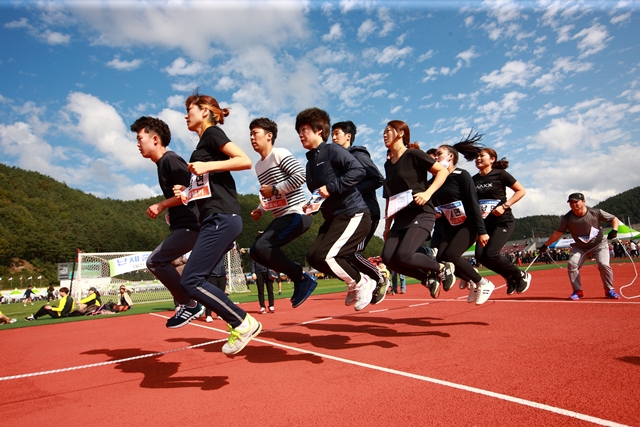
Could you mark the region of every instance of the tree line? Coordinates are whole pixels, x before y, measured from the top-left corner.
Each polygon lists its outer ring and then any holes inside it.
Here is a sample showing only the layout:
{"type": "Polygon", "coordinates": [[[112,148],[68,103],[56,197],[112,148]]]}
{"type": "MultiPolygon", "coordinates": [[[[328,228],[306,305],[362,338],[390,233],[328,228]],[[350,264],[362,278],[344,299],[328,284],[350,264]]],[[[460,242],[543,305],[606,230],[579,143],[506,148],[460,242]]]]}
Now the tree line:
{"type": "MultiPolygon", "coordinates": [[[[146,216],[147,207],[162,200],[162,196],[152,198],[129,201],[102,199],[75,189],[42,174],[0,164],[0,277],[7,277],[11,274],[10,267],[22,260],[27,261],[34,266],[36,275],[43,275],[43,284],[57,281],[57,262],[72,262],[77,248],[85,252],[108,252],[151,251],[170,233],[162,216],[154,220],[146,216]]],[[[243,225],[243,231],[237,242],[240,248],[249,248],[259,230],[264,230],[274,217],[268,212],[257,222],[250,218],[250,212],[259,205],[258,195],[239,195],[243,225]]],[[[617,216],[626,222],[627,216],[637,223],[640,218],[640,186],[604,201],[597,206],[617,216]]],[[[551,215],[539,215],[517,219],[513,239],[530,238],[533,231],[538,236],[545,237],[551,234],[558,225],[559,217],[551,215]]],[[[304,264],[307,249],[313,241],[323,221],[321,215],[315,215],[312,227],[309,231],[283,248],[286,255],[296,261],[304,264]]],[[[364,255],[375,256],[382,252],[383,240],[374,236],[364,255]]],[[[247,270],[249,258],[245,255],[243,261],[247,270]]]]}

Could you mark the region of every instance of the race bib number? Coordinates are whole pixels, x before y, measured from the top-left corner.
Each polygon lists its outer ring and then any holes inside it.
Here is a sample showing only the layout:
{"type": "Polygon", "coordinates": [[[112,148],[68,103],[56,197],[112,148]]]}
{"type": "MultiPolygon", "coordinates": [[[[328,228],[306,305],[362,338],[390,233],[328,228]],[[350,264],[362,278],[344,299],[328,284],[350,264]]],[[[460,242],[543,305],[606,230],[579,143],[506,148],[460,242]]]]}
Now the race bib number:
{"type": "Polygon", "coordinates": [[[387,214],[386,218],[391,218],[395,216],[397,212],[403,209],[413,202],[412,190],[407,190],[392,196],[388,199],[388,203],[387,214]]]}
{"type": "Polygon", "coordinates": [[[463,205],[461,201],[455,201],[446,205],[442,205],[439,207],[445,217],[452,226],[457,226],[463,223],[467,218],[465,210],[463,205]]]}
{"type": "Polygon", "coordinates": [[[579,236],[578,239],[585,243],[588,243],[595,238],[599,234],[599,230],[592,226],[590,232],[589,236],[579,236]]]}
{"type": "Polygon", "coordinates": [[[198,176],[196,175],[191,175],[190,185],[186,189],[181,192],[181,199],[183,204],[186,205],[191,201],[202,199],[206,198],[211,197],[212,192],[209,183],[209,175],[210,174],[206,173],[198,176]]]}
{"type": "Polygon", "coordinates": [[[305,215],[310,215],[318,211],[323,203],[326,199],[319,194],[317,189],[315,190],[312,195],[309,201],[304,205],[303,205],[302,209],[305,215]]]}
{"type": "Polygon", "coordinates": [[[500,204],[500,200],[490,199],[482,199],[484,200],[479,200],[479,205],[482,216],[483,219],[487,218],[488,215],[500,204]]]}
{"type": "Polygon", "coordinates": [[[266,211],[273,210],[279,208],[284,208],[288,206],[287,195],[279,194],[277,195],[272,195],[272,197],[266,198],[260,195],[262,208],[266,211]]]}

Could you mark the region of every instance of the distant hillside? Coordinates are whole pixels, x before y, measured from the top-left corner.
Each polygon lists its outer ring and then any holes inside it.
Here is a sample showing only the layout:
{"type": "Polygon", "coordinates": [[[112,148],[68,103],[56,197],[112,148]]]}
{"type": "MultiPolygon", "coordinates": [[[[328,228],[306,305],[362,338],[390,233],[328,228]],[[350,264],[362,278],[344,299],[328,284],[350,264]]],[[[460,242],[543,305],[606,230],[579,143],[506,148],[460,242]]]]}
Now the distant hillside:
{"type": "MultiPolygon", "coordinates": [[[[629,218],[632,224],[640,223],[640,186],[634,188],[612,197],[594,206],[592,206],[606,211],[614,215],[627,224],[629,218]]],[[[535,215],[516,219],[516,227],[512,239],[517,240],[525,238],[530,238],[533,232],[536,237],[547,237],[556,230],[561,216],[547,215],[535,215]]],[[[567,212],[570,210],[567,204],[567,212]]]]}
{"type": "MultiPolygon", "coordinates": [[[[162,217],[154,220],[147,217],[146,210],[148,206],[159,201],[161,197],[130,201],[103,199],[70,188],[66,185],[42,174],[0,164],[0,278],[15,274],[15,267],[23,261],[28,261],[29,268],[53,282],[57,277],[56,263],[72,261],[77,247],[86,252],[149,251],[156,247],[170,232],[162,217]]],[[[240,199],[244,229],[238,241],[239,247],[250,247],[258,230],[264,229],[273,218],[269,212],[257,223],[250,218],[250,211],[258,205],[258,197],[254,195],[240,195],[240,199]]],[[[296,261],[304,263],[306,251],[315,237],[323,218],[316,214],[311,230],[285,248],[285,253],[296,261]]],[[[380,254],[382,247],[382,239],[374,238],[366,254],[380,254]]]]}

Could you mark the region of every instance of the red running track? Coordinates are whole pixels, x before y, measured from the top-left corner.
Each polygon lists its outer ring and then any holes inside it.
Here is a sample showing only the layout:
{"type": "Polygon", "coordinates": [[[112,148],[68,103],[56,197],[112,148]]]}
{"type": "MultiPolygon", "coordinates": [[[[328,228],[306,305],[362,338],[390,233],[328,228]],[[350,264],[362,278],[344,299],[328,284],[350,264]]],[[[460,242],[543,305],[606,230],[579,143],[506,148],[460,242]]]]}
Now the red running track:
{"type": "MultiPolygon", "coordinates": [[[[504,287],[497,289],[489,302],[481,306],[466,303],[466,295],[456,287],[434,301],[420,285],[410,285],[406,295],[389,296],[379,305],[357,312],[343,304],[343,295],[315,295],[294,311],[285,300],[276,300],[276,314],[257,315],[257,302],[243,305],[263,323],[265,331],[234,358],[226,357],[219,351],[227,335],[222,321],[207,323],[199,320],[176,331],[163,327],[171,312],[125,317],[110,316],[97,320],[1,331],[0,400],[2,427],[46,425],[77,426],[186,425],[307,426],[517,426],[640,425],[640,302],[633,300],[606,301],[596,267],[585,266],[582,273],[586,299],[576,302],[565,299],[571,292],[565,270],[534,271],[532,287],[525,294],[507,296],[504,287]],[[48,373],[63,368],[81,367],[92,364],[99,366],[48,373]],[[204,343],[210,343],[190,350],[185,347],[204,343]],[[141,359],[121,361],[140,355],[141,359]]],[[[631,264],[613,265],[617,284],[629,283],[635,276],[631,264]]],[[[627,295],[640,294],[640,283],[626,289],[627,295]]],[[[504,280],[494,278],[498,287],[504,280]]]]}

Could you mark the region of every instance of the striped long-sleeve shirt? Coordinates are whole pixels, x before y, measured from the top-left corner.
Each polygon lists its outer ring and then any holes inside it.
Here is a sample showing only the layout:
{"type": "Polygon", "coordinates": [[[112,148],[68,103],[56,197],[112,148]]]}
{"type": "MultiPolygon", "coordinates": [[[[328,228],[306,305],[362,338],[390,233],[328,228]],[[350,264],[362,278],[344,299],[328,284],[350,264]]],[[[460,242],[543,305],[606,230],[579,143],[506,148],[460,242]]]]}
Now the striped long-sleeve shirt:
{"type": "MultiPolygon", "coordinates": [[[[274,147],[271,152],[264,160],[260,160],[256,163],[255,168],[260,185],[271,185],[276,187],[280,196],[286,196],[287,203],[287,207],[277,208],[272,210],[274,217],[279,217],[290,213],[303,214],[302,207],[306,201],[302,187],[306,180],[306,174],[304,169],[300,164],[286,148],[274,147]]],[[[264,210],[261,204],[259,208],[264,210]]]]}

